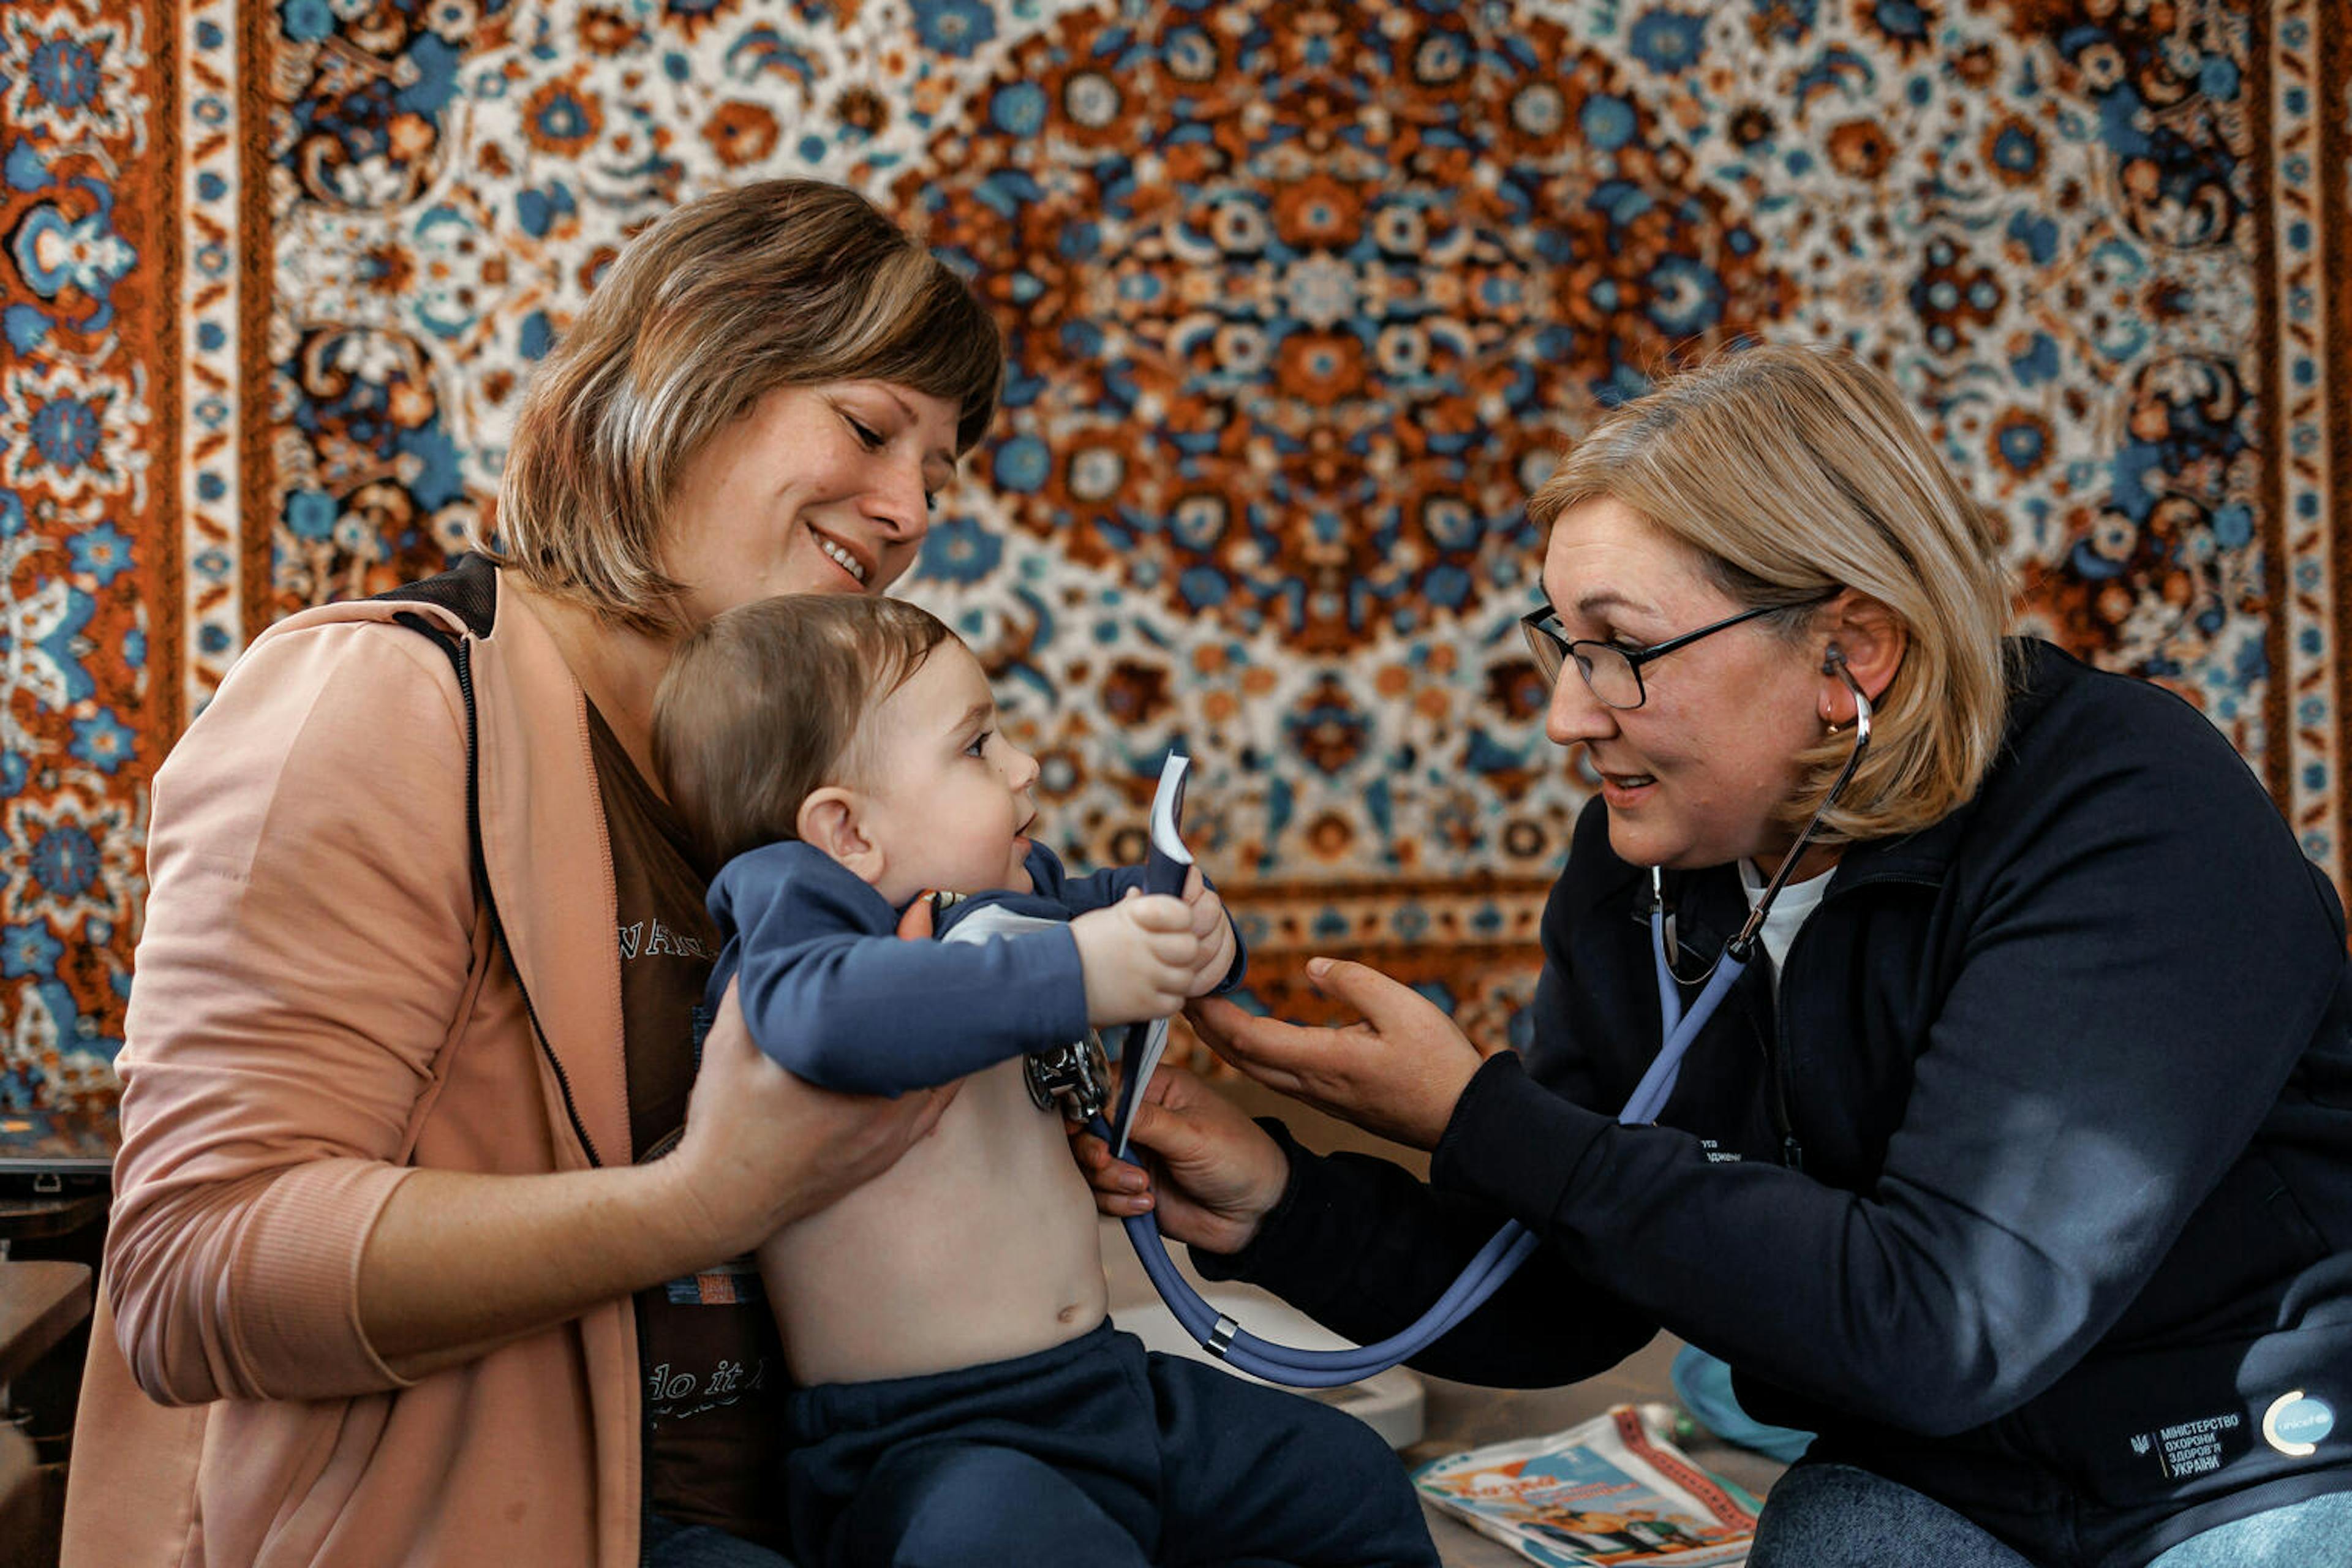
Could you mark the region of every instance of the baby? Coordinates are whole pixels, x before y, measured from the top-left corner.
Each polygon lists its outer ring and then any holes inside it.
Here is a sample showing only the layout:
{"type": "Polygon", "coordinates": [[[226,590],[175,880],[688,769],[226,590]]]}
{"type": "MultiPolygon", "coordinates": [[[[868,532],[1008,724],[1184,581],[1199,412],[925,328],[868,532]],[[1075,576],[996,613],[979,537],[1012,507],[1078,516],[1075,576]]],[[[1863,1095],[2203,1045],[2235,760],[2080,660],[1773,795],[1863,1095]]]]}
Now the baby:
{"type": "Polygon", "coordinates": [[[807,595],[761,601],[719,616],[683,642],[656,700],[655,757],[671,801],[719,871],[709,901],[726,944],[709,984],[713,1005],[731,979],[754,1040],[794,1073],[833,1089],[876,1094],[963,1080],[937,1129],[888,1172],[763,1245],[757,1259],[797,1387],[787,1404],[789,1516],[802,1568],[857,1564],[1122,1564],[1247,1560],[1308,1565],[1436,1563],[1418,1504],[1393,1455],[1354,1417],[1194,1362],[1150,1354],[1108,1323],[1092,1194],[1069,1153],[1060,1114],[1024,1064],[1103,1026],[1160,1016],[1240,977],[1240,946],[1219,900],[1192,871],[1181,899],[1142,894],[1139,868],[1076,878],[1030,837],[1037,763],[1000,734],[985,677],[973,654],[935,617],[902,601],[807,595]],[[946,910],[939,941],[921,936],[937,893],[985,896],[946,910]]]}

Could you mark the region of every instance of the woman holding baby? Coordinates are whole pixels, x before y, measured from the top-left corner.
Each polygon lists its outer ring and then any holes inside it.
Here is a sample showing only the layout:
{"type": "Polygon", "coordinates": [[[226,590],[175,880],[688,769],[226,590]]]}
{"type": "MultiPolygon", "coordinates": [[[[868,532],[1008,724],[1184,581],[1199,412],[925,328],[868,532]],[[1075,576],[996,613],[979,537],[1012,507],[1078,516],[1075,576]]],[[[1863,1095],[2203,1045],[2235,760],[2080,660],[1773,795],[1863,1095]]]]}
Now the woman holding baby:
{"type": "Polygon", "coordinates": [[[1434,1546],[1396,1455],[1355,1416],[1143,1349],[1108,1323],[1096,1212],[1055,1103],[1029,1084],[1028,1061],[1240,980],[1240,942],[1205,881],[1151,897],[1132,868],[1075,876],[1030,836],[1037,764],[1001,735],[979,660],[936,617],[877,595],[913,563],[938,497],[996,408],[1001,339],[962,281],[858,195],[815,181],[769,181],[689,202],[630,242],[532,384],[506,463],[496,531],[450,572],[388,595],[298,615],[257,639],[155,780],[148,912],[122,1068],[124,1144],[68,1506],[69,1563],[895,1568],[1434,1568],[1434,1546]]]}
{"type": "Polygon", "coordinates": [[[688,203],[629,244],[532,384],[506,464],[495,533],[447,574],[373,600],[305,612],[258,637],[156,778],[148,914],[122,1069],[124,1142],[68,1512],[67,1562],[78,1564],[595,1564],[602,1568],[1433,1567],[1436,1552],[1404,1472],[1373,1430],[1338,1410],[1146,1352],[1108,1322],[1092,1195],[1026,1063],[1241,978],[1237,937],[1211,889],[1150,896],[1131,868],[1073,876],[1030,837],[1036,764],[1000,733],[979,660],[933,616],[878,595],[912,563],[940,491],[992,417],[1003,367],[997,331],[957,278],[858,195],[815,181],[772,181],[688,203]]]}
{"type": "Polygon", "coordinates": [[[627,246],[531,385],[505,468],[494,541],[457,571],[393,598],[308,611],[258,637],[155,779],[147,915],[122,1060],[124,1144],[68,1508],[66,1561],[93,1568],[169,1563],[778,1563],[777,1407],[787,1383],[754,1273],[730,1260],[890,1166],[938,1121],[950,1089],[870,1099],[814,1089],[760,1058],[731,1005],[696,1018],[716,944],[688,842],[650,780],[648,710],[673,644],[723,608],[776,594],[878,595],[913,563],[939,492],[992,418],[1002,373],[999,333],[959,279],[858,195],[816,182],[773,181],[688,203],[627,246]]]}

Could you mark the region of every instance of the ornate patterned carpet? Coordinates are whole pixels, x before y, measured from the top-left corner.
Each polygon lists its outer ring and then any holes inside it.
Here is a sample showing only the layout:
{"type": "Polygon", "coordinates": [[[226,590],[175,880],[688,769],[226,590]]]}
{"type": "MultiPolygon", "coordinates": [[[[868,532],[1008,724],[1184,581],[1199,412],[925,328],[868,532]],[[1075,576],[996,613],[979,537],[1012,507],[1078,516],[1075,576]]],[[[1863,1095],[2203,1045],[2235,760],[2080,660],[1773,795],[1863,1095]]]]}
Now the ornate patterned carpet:
{"type": "Polygon", "coordinates": [[[490,491],[520,385],[625,234],[682,197],[727,180],[811,172],[869,191],[972,274],[1010,334],[1016,371],[1004,416],[929,543],[911,592],[968,630],[1008,697],[1064,846],[1083,860],[1129,853],[1157,756],[1179,738],[1198,753],[1197,837],[1257,932],[1261,1000],[1305,1011],[1295,966],[1307,950],[1365,952],[1454,1002],[1475,1031],[1500,1033],[1532,981],[1532,918],[1586,786],[1538,731],[1541,693],[1512,629],[1535,574],[1521,503],[1562,442],[1663,366],[1743,334],[1852,342],[1894,374],[1980,498],[2007,519],[2030,625],[2106,665],[2162,679],[2202,707],[2268,783],[2315,861],[2347,881],[2346,621],[2352,19],[2324,0],[1634,0],[1253,5],[1127,0],[12,0],[0,18],[0,562],[8,587],[0,640],[0,1101],[78,1103],[107,1094],[142,900],[141,838],[152,769],[255,629],[299,605],[428,572],[490,491]]]}

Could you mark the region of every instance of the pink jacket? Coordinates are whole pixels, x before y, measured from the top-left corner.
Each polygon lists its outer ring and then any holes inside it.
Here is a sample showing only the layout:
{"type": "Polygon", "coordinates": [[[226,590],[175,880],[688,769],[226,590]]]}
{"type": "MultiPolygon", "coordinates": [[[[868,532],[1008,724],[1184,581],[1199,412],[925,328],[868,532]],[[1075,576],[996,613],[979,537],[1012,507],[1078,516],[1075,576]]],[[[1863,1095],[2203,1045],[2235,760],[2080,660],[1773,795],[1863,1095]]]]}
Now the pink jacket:
{"type": "Polygon", "coordinates": [[[223,1565],[635,1564],[638,1550],[641,1455],[634,1325],[625,1299],[461,1366],[405,1384],[374,1354],[357,1323],[356,1265],[381,1206],[413,1167],[525,1173],[578,1167],[629,1156],[614,887],[582,696],[544,627],[501,582],[493,636],[473,643],[484,857],[515,960],[499,954],[469,876],[464,706],[448,658],[422,635],[381,624],[404,608],[463,630],[456,616],[426,606],[361,602],[301,613],[258,637],[155,778],[149,858],[152,886],[122,1056],[124,1145],[66,1507],[66,1568],[223,1565]],[[546,1035],[543,1051],[525,1016],[519,971],[546,1035]]]}

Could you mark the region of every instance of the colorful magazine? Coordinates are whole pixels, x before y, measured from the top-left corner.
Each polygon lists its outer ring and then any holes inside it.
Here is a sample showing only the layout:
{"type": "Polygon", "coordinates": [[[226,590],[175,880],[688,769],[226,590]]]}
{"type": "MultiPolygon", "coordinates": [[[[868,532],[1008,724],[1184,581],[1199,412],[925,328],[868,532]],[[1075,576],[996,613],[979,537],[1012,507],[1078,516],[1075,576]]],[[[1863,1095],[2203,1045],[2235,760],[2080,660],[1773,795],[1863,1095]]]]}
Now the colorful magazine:
{"type": "Polygon", "coordinates": [[[1665,1405],[1619,1405],[1583,1424],[1548,1436],[1483,1447],[1435,1460],[1415,1472],[1414,1484],[1436,1505],[1545,1568],[1601,1568],[1631,1563],[1639,1568],[1729,1568],[1745,1563],[1756,1523],[1754,1499],[1696,1466],[1667,1439],[1672,1413],[1665,1405]]]}

